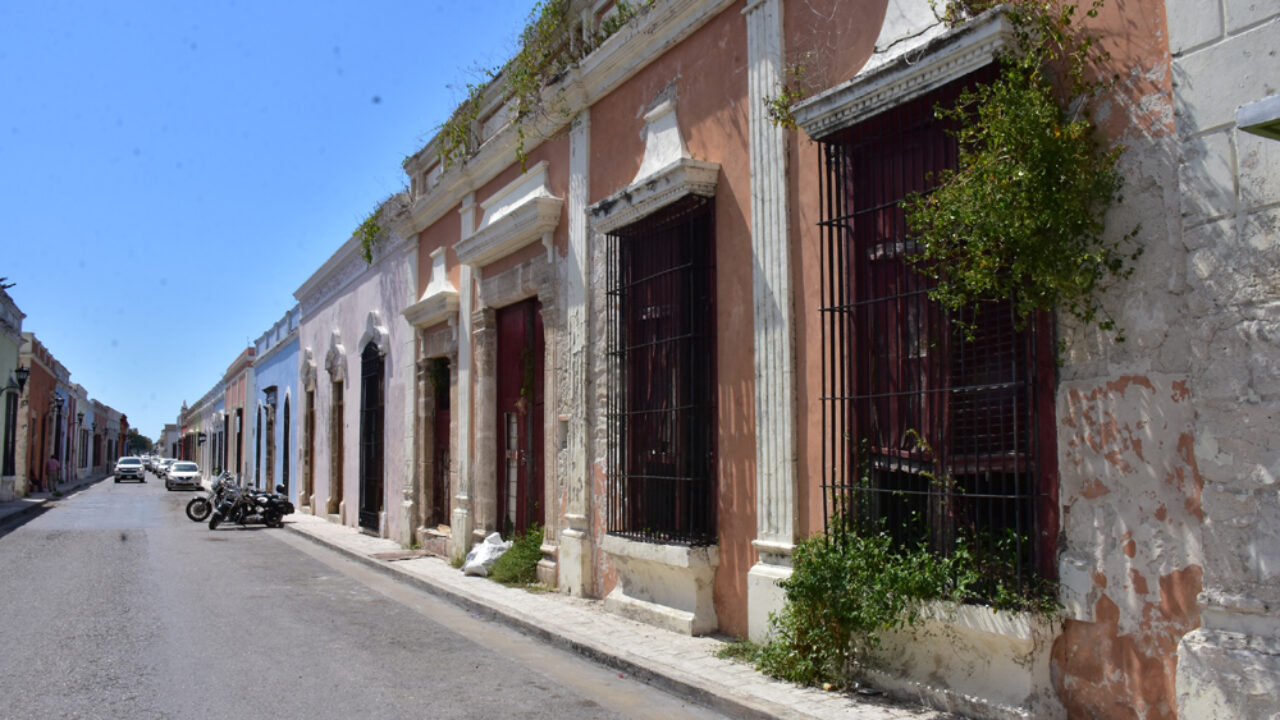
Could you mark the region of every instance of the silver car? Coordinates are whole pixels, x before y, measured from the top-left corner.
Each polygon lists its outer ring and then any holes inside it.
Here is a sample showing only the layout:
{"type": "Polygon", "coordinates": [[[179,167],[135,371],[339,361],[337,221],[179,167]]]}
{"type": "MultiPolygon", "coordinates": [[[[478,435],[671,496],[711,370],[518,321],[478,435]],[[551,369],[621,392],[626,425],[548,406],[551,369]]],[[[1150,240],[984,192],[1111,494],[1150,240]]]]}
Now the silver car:
{"type": "Polygon", "coordinates": [[[201,476],[196,462],[176,460],[171,463],[165,477],[165,486],[168,491],[180,488],[191,489],[201,489],[201,476]]]}

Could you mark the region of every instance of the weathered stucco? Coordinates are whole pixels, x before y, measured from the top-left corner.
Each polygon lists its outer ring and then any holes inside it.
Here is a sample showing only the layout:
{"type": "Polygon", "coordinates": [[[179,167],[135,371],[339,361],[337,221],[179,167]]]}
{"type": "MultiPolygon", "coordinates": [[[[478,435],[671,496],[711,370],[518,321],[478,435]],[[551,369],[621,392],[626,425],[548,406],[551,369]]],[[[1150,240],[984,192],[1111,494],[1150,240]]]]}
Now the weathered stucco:
{"type": "Polygon", "coordinates": [[[1121,377],[1107,382],[1081,381],[1062,384],[1058,398],[1062,523],[1061,583],[1066,615],[1062,634],[1053,645],[1054,681],[1071,716],[1155,718],[1174,718],[1176,703],[1174,683],[1177,641],[1200,624],[1196,597],[1200,589],[1203,558],[1200,543],[1202,481],[1193,452],[1194,405],[1184,376],[1150,374],[1121,377]]]}
{"type": "Polygon", "coordinates": [[[1185,637],[1178,649],[1177,688],[1179,709],[1185,717],[1274,717],[1280,695],[1280,497],[1275,480],[1280,473],[1280,441],[1274,427],[1280,403],[1280,225],[1280,142],[1243,132],[1236,124],[1236,109],[1277,93],[1277,50],[1280,45],[1280,5],[1243,0],[1197,1],[1168,0],[1181,199],[1181,235],[1186,251],[1185,272],[1190,322],[1183,323],[1190,338],[1190,382],[1196,397],[1197,429],[1192,451],[1203,476],[1204,556],[1203,589],[1198,599],[1203,627],[1185,637]]]}

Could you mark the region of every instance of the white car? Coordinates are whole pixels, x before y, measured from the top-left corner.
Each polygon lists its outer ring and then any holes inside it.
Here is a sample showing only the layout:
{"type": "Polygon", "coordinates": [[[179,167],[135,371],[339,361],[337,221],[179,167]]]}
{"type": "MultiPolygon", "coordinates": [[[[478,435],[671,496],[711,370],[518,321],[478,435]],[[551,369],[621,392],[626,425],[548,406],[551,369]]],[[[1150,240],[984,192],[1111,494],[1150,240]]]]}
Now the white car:
{"type": "Polygon", "coordinates": [[[201,477],[197,462],[177,460],[170,465],[165,478],[165,486],[167,490],[173,490],[177,488],[201,489],[201,477]]]}
{"type": "Polygon", "coordinates": [[[145,473],[141,459],[134,456],[126,456],[118,459],[114,469],[114,482],[118,483],[125,479],[135,479],[141,482],[145,483],[145,473]]]}

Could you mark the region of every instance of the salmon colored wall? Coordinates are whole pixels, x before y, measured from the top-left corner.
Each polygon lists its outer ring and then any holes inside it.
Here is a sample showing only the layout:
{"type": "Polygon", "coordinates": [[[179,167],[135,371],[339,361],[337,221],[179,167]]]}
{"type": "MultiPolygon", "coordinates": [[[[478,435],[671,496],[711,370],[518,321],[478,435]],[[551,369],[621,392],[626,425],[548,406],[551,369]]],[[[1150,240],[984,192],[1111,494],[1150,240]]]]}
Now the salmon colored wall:
{"type": "Polygon", "coordinates": [[[817,223],[821,218],[819,171],[820,165],[820,146],[802,134],[793,133],[789,149],[791,220],[792,224],[790,250],[792,287],[794,291],[793,321],[795,342],[797,443],[797,534],[802,539],[821,533],[824,527],[821,486],[823,474],[822,457],[822,425],[821,325],[819,316],[821,267],[819,248],[821,237],[817,223]]]}
{"type": "MultiPolygon", "coordinates": [[[[1199,502],[1203,483],[1196,461],[1191,387],[1185,382],[1173,382],[1171,392],[1160,378],[1138,375],[1115,378],[1091,388],[1085,383],[1066,384],[1066,406],[1060,405],[1060,423],[1072,429],[1061,464],[1065,473],[1085,462],[1119,461],[1121,467],[1099,472],[1070,477],[1060,488],[1064,518],[1074,514],[1087,517],[1096,503],[1105,503],[1115,521],[1109,534],[1094,538],[1066,532],[1067,548],[1105,557],[1112,543],[1121,543],[1128,572],[1118,578],[1095,572],[1088,593],[1093,617],[1067,619],[1052,648],[1052,670],[1057,692],[1071,717],[1171,719],[1177,715],[1177,663],[1179,639],[1201,625],[1197,597],[1202,589],[1203,570],[1191,549],[1205,519],[1199,502]],[[1122,440],[1149,418],[1134,411],[1157,406],[1166,425],[1131,452],[1122,440]],[[1137,480],[1149,474],[1162,480],[1145,484],[1137,480]],[[1148,539],[1140,548],[1133,538],[1135,532],[1148,539]],[[1149,546],[1158,545],[1162,550],[1153,556],[1149,546]],[[1170,418],[1184,418],[1182,428],[1170,418]]],[[[1116,0],[1105,4],[1096,19],[1085,18],[1085,29],[1097,36],[1111,57],[1103,72],[1119,74],[1114,90],[1098,104],[1095,115],[1103,134],[1126,145],[1128,154],[1162,153],[1173,137],[1172,70],[1163,0],[1116,0]]],[[[1124,191],[1131,196],[1141,195],[1145,190],[1131,176],[1124,191]]]]}
{"type": "MultiPolygon", "coordinates": [[[[791,215],[791,269],[794,294],[793,318],[795,325],[796,378],[798,535],[804,539],[824,530],[823,499],[820,487],[823,479],[822,428],[821,324],[819,320],[821,264],[820,251],[821,234],[817,223],[821,220],[820,146],[800,130],[789,137],[789,183],[791,215]]],[[[784,4],[785,47],[789,67],[804,67],[800,83],[809,96],[851,79],[871,56],[889,0],[862,0],[857,10],[850,9],[848,0],[811,0],[784,4]]]]}
{"type": "Polygon", "coordinates": [[[792,71],[786,79],[789,84],[798,84],[809,96],[851,79],[871,55],[890,0],[806,0],[802,2],[785,2],[783,12],[783,26],[787,70],[792,71]]]}
{"type": "Polygon", "coordinates": [[[460,271],[456,256],[452,248],[460,240],[461,226],[461,216],[458,211],[460,207],[455,207],[446,213],[434,223],[419,233],[417,284],[416,297],[420,299],[431,279],[432,262],[431,253],[441,247],[449,248],[446,252],[446,266],[450,282],[457,288],[460,283],[460,271]]]}
{"type": "MultiPolygon", "coordinates": [[[[716,282],[717,394],[720,563],[715,582],[716,609],[721,630],[738,635],[747,634],[746,573],[758,558],[750,543],[756,533],[753,357],[750,340],[753,334],[752,291],[752,252],[749,231],[750,200],[746,68],[746,25],[739,6],[733,5],[591,108],[591,156],[590,203],[600,200],[632,183],[643,156],[643,115],[665,91],[675,90],[677,119],[691,156],[722,164],[715,203],[716,282]]],[[[596,579],[607,593],[606,576],[596,579]]]]}
{"type": "Polygon", "coordinates": [[[489,278],[538,257],[545,257],[546,249],[540,242],[535,242],[495,261],[481,268],[482,277],[489,278]]]}

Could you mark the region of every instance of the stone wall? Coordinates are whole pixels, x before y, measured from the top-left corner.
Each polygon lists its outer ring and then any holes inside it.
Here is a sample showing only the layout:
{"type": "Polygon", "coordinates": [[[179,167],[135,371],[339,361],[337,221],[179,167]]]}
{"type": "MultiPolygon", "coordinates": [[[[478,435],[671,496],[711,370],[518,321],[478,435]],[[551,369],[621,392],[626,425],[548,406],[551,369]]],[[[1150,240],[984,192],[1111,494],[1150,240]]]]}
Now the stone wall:
{"type": "Polygon", "coordinates": [[[1185,717],[1258,717],[1273,712],[1280,693],[1280,499],[1275,480],[1280,471],[1280,443],[1273,424],[1280,407],[1280,245],[1280,142],[1245,133],[1236,126],[1235,113],[1238,107],[1275,94],[1280,90],[1280,5],[1246,0],[1168,0],[1181,191],[1181,233],[1186,252],[1187,303],[1191,385],[1196,411],[1193,456],[1203,478],[1204,574],[1199,600],[1203,626],[1183,638],[1178,650],[1177,687],[1179,712],[1185,717]]]}

